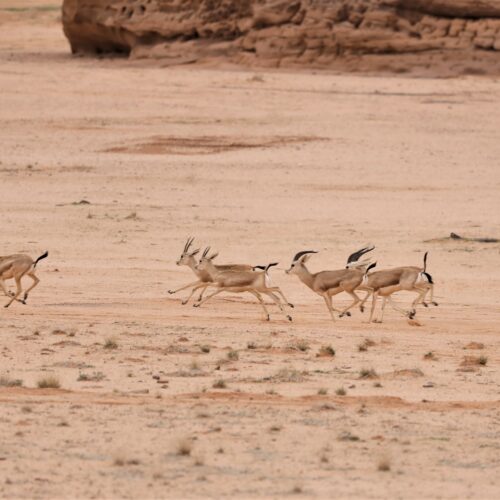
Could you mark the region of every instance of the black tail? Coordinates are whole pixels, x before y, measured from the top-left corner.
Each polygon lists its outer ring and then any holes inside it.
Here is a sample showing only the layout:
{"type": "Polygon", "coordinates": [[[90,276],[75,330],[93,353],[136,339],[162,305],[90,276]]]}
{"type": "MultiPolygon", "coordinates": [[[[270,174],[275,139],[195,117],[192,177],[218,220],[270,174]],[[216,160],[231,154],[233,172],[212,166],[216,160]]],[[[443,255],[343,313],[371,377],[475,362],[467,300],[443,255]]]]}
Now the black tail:
{"type": "Polygon", "coordinates": [[[47,250],[45,253],[38,257],[34,263],[33,267],[35,268],[37,264],[40,260],[45,259],[49,254],[47,250]]]}
{"type": "Polygon", "coordinates": [[[375,263],[370,264],[367,268],[365,272],[365,276],[367,275],[370,270],[376,267],[377,263],[378,262],[373,262],[375,263]]]}
{"type": "Polygon", "coordinates": [[[425,275],[427,279],[430,284],[434,284],[432,277],[430,274],[424,271],[422,274],[425,275]]]}
{"type": "Polygon", "coordinates": [[[427,261],[428,252],[425,252],[423,261],[424,263],[423,271],[425,274],[427,261]]]}

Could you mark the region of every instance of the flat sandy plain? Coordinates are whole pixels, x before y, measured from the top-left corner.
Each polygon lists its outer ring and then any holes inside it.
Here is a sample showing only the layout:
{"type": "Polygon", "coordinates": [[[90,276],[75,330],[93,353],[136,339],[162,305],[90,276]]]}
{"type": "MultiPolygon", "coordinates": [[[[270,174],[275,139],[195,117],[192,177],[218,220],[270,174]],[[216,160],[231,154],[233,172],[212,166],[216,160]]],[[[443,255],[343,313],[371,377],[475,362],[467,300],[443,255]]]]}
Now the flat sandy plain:
{"type": "MultiPolygon", "coordinates": [[[[131,61],[71,58],[59,24],[57,6],[37,1],[1,1],[0,6],[0,164],[1,254],[25,252],[35,256],[48,249],[51,256],[39,264],[40,284],[27,303],[0,311],[0,374],[4,381],[22,379],[23,387],[0,387],[0,497],[7,498],[315,497],[320,498],[498,498],[500,491],[500,288],[499,245],[446,240],[451,230],[469,237],[500,236],[500,81],[478,77],[431,79],[332,74],[247,72],[236,68],[164,68],[131,61]],[[310,261],[311,270],[343,267],[347,254],[372,241],[378,266],[419,265],[427,249],[439,307],[418,310],[419,327],[389,308],[383,324],[366,324],[367,313],[331,322],[321,299],[284,271],[296,251],[310,248],[321,252],[310,261]],[[279,263],[271,276],[295,304],[293,324],[286,322],[275,309],[268,324],[251,296],[222,296],[200,309],[180,305],[181,296],[168,296],[167,290],[193,280],[189,269],[174,266],[188,234],[220,251],[219,262],[279,263]],[[37,389],[37,380],[52,375],[60,379],[61,389],[37,389]],[[333,346],[335,357],[317,357],[322,346],[333,346]],[[362,369],[374,369],[379,378],[360,379],[362,369]],[[476,365],[465,357],[487,357],[486,365],[476,365]],[[108,339],[116,341],[117,349],[104,348],[108,339]],[[358,348],[367,338],[374,343],[364,350],[358,348]],[[483,349],[470,349],[470,343],[484,344],[483,349]],[[212,387],[222,379],[226,388],[212,387]]],[[[413,296],[401,294],[397,301],[408,304],[413,296]]],[[[349,297],[340,295],[335,302],[345,306],[349,297]]]]}

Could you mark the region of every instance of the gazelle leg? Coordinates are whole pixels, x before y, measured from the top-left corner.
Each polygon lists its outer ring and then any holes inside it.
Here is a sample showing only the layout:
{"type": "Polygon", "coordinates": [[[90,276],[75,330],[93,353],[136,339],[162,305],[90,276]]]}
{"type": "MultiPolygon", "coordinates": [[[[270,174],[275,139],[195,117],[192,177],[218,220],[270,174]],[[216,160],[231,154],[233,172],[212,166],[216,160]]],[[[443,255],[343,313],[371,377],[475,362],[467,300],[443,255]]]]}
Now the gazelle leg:
{"type": "Polygon", "coordinates": [[[414,311],[409,311],[402,308],[398,306],[392,298],[390,294],[387,297],[392,308],[397,311],[410,318],[411,319],[414,315],[414,311]]]}
{"type": "Polygon", "coordinates": [[[194,287],[191,291],[190,295],[180,303],[182,303],[182,305],[186,305],[194,294],[198,289],[203,288],[203,291],[209,286],[213,284],[211,282],[207,283],[204,282],[194,287]]]}
{"type": "Polygon", "coordinates": [[[430,284],[429,289],[430,287],[430,303],[435,306],[438,306],[438,303],[434,301],[434,296],[433,298],[434,292],[434,284],[430,284]]]}
{"type": "Polygon", "coordinates": [[[379,320],[377,322],[382,324],[384,315],[386,303],[389,298],[390,301],[390,296],[383,296],[382,300],[381,311],[381,316],[379,320]]]}
{"type": "Polygon", "coordinates": [[[22,293],[21,278],[22,277],[17,276],[15,277],[16,287],[16,292],[12,297],[11,295],[11,300],[3,307],[9,307],[14,300],[18,300],[19,295],[22,293]]]}
{"type": "Polygon", "coordinates": [[[197,285],[201,283],[203,283],[198,280],[196,281],[195,281],[175,290],[168,290],[169,295],[170,294],[174,294],[186,289],[197,285]]]}
{"type": "Polygon", "coordinates": [[[24,296],[24,301],[26,301],[28,297],[29,292],[34,288],[37,286],[40,281],[39,278],[33,273],[31,272],[27,274],[33,280],[33,284],[25,291],[24,296]]]}
{"type": "Polygon", "coordinates": [[[417,298],[413,301],[412,305],[412,309],[410,317],[411,317],[415,316],[416,312],[416,306],[421,302],[423,302],[423,300],[429,289],[428,287],[414,287],[413,291],[417,292],[418,294],[417,298]]]}
{"type": "Polygon", "coordinates": [[[269,289],[273,292],[274,292],[278,294],[282,297],[285,304],[292,308],[294,308],[294,305],[287,300],[282,291],[279,287],[273,287],[269,289]]]}
{"type": "Polygon", "coordinates": [[[268,311],[263,300],[261,295],[257,291],[250,289],[251,290],[246,290],[250,293],[251,293],[257,298],[265,312],[265,317],[263,318],[267,321],[270,321],[270,316],[268,311]]]}
{"type": "Polygon", "coordinates": [[[286,312],[278,297],[272,292],[268,291],[270,292],[262,292],[272,298],[272,299],[277,305],[281,311],[289,321],[292,321],[292,317],[290,315],[286,314],[286,312]]]}
{"type": "Polygon", "coordinates": [[[353,302],[348,306],[340,313],[340,317],[343,317],[351,308],[356,306],[361,300],[355,293],[354,291],[350,292],[348,291],[346,292],[354,298],[353,302]]]}
{"type": "Polygon", "coordinates": [[[364,310],[364,305],[372,294],[374,293],[374,290],[372,289],[367,289],[367,293],[365,297],[364,297],[359,305],[360,310],[363,314],[364,310]]]}
{"type": "Polygon", "coordinates": [[[335,322],[334,311],[332,304],[332,299],[328,292],[324,292],[322,295],[325,301],[327,307],[331,315],[332,320],[335,322]]]}
{"type": "MultiPolygon", "coordinates": [[[[6,296],[10,298],[14,296],[16,295],[14,293],[7,290],[5,283],[3,279],[0,279],[0,287],[6,296]]],[[[24,304],[25,304],[24,300],[16,299],[15,300],[24,304]]]]}
{"type": "Polygon", "coordinates": [[[376,304],[378,297],[379,293],[380,292],[376,291],[372,293],[372,303],[369,320],[368,319],[368,323],[370,323],[372,322],[376,304]]]}

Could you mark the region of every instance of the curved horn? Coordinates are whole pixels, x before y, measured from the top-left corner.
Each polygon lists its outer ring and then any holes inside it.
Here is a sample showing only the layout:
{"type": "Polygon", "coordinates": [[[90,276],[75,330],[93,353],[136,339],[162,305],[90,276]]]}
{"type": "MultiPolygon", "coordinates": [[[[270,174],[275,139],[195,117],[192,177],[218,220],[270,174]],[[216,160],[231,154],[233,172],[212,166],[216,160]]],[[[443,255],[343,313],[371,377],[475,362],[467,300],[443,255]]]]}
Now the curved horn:
{"type": "Polygon", "coordinates": [[[297,261],[299,258],[306,254],[319,253],[316,251],[300,251],[302,252],[298,252],[294,257],[292,261],[293,262],[297,261]]]}
{"type": "Polygon", "coordinates": [[[272,267],[276,266],[280,263],[276,262],[275,263],[271,263],[266,266],[265,269],[266,272],[272,267]]]}
{"type": "Polygon", "coordinates": [[[361,256],[371,251],[376,247],[372,245],[373,246],[367,246],[356,252],[355,252],[348,257],[347,264],[358,261],[361,256]]]}
{"type": "Polygon", "coordinates": [[[210,246],[208,247],[206,247],[202,255],[202,257],[206,257],[208,253],[210,250],[210,246]]]}
{"type": "Polygon", "coordinates": [[[188,237],[187,241],[184,248],[184,252],[187,252],[190,247],[194,241],[194,237],[188,237]]]}

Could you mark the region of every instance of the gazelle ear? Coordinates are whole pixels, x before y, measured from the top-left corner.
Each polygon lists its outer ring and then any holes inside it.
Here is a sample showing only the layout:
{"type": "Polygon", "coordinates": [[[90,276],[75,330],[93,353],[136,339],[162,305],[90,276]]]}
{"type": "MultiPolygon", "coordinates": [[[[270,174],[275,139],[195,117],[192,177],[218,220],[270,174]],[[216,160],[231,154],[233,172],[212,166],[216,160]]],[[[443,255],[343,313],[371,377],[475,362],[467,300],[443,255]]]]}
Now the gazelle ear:
{"type": "Polygon", "coordinates": [[[209,260],[213,260],[220,254],[217,252],[213,254],[209,257],[209,260]]]}
{"type": "Polygon", "coordinates": [[[306,254],[300,258],[300,262],[304,263],[307,262],[310,258],[312,254],[308,253],[309,254],[306,254]]]}
{"type": "Polygon", "coordinates": [[[194,257],[193,256],[197,255],[200,251],[200,249],[197,249],[193,251],[190,255],[190,256],[194,257]]]}

